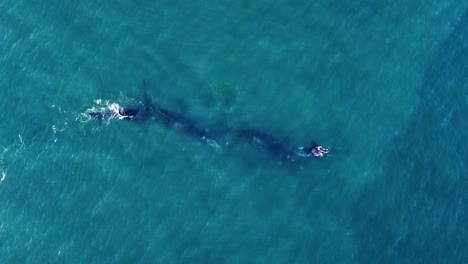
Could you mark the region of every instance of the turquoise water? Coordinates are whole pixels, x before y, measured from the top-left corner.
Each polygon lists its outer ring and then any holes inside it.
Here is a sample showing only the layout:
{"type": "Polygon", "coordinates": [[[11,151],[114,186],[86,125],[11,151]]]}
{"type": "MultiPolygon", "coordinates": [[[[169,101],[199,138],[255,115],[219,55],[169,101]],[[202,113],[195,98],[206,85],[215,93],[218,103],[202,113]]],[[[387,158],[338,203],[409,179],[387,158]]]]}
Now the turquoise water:
{"type": "Polygon", "coordinates": [[[466,142],[468,103],[468,4],[464,1],[340,1],[184,1],[15,1],[7,0],[0,3],[1,71],[0,188],[0,258],[2,263],[466,263],[468,242],[466,209],[468,149],[466,142]],[[329,157],[294,168],[281,163],[274,156],[249,144],[231,142],[216,148],[154,122],[142,123],[115,120],[105,123],[87,119],[82,114],[100,99],[127,105],[139,96],[142,79],[147,81],[149,95],[158,103],[212,127],[249,127],[264,131],[299,147],[312,139],[338,150],[329,157]]]}

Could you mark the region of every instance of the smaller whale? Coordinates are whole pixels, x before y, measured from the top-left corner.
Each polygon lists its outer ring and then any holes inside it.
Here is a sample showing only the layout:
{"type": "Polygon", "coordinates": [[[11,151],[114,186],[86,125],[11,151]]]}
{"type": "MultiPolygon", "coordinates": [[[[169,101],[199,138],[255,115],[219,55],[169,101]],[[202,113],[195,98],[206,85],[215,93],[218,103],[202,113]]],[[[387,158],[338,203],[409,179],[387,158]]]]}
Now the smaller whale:
{"type": "Polygon", "coordinates": [[[292,148],[284,142],[266,133],[257,130],[251,129],[242,129],[237,132],[237,137],[243,140],[258,146],[266,150],[275,156],[285,160],[294,161],[299,157],[304,157],[308,158],[313,157],[323,157],[329,153],[328,149],[321,146],[312,141],[309,147],[292,148]]]}

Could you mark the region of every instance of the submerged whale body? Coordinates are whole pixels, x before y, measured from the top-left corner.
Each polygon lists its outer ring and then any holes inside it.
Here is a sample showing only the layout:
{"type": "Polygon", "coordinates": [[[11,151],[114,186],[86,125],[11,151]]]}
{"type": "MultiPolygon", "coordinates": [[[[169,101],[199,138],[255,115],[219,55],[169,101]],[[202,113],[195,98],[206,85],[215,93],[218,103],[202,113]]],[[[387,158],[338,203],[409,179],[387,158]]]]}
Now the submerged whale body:
{"type": "Polygon", "coordinates": [[[272,154],[281,158],[282,159],[293,160],[296,154],[288,145],[269,134],[257,130],[251,129],[242,129],[237,132],[236,136],[241,139],[247,142],[251,143],[260,147],[266,150],[272,154]]]}
{"type": "Polygon", "coordinates": [[[209,130],[200,125],[196,122],[182,114],[177,112],[171,111],[161,107],[156,107],[156,114],[162,121],[167,127],[176,129],[184,132],[190,135],[202,138],[208,138],[213,135],[209,135],[209,130]]]}
{"type": "Polygon", "coordinates": [[[137,106],[133,107],[123,107],[116,103],[108,105],[106,108],[88,110],[87,113],[90,117],[100,120],[107,119],[114,119],[138,121],[156,121],[171,129],[182,131],[189,135],[205,139],[207,139],[214,136],[209,130],[185,115],[181,113],[169,110],[153,103],[145,93],[143,98],[137,106]]]}

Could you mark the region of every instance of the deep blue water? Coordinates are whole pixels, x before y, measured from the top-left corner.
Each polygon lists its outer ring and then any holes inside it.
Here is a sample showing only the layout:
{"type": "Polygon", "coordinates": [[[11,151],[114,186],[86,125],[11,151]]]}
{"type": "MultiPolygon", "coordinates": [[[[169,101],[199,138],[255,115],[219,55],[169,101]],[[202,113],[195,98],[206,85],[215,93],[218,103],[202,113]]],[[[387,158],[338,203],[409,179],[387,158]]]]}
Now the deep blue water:
{"type": "Polygon", "coordinates": [[[468,123],[468,6],[466,1],[334,1],[110,1],[5,1],[0,4],[0,106],[0,148],[0,259],[1,263],[466,263],[468,259],[467,205],[468,123]],[[157,122],[137,122],[121,120],[102,122],[86,118],[86,109],[106,106],[106,102],[130,105],[138,100],[143,79],[148,83],[148,95],[156,102],[214,130],[230,130],[215,146],[157,122]],[[272,153],[233,138],[232,132],[246,127],[266,132],[292,147],[303,146],[312,139],[332,148],[332,156],[299,164],[284,162],[272,153]]]}

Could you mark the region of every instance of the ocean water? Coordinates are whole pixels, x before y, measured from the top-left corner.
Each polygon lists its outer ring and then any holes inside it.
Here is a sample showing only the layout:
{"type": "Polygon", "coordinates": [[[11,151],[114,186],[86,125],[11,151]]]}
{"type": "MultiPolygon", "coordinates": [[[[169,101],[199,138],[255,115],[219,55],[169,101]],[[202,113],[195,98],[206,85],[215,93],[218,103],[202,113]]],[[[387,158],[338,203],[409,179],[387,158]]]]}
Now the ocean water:
{"type": "Polygon", "coordinates": [[[0,263],[466,263],[468,259],[467,205],[468,123],[468,3],[464,1],[282,1],[21,1],[4,0],[0,5],[0,121],[0,263]],[[140,123],[122,120],[92,121],[82,114],[102,100],[126,105],[138,100],[143,79],[148,83],[148,93],[154,101],[215,129],[228,127],[233,130],[247,127],[266,132],[294,146],[305,145],[312,139],[333,149],[331,156],[297,165],[284,164],[272,154],[228,137],[219,145],[208,144],[155,122],[140,123]]]}

